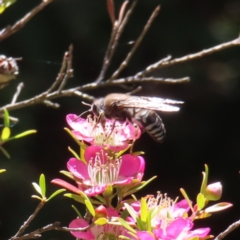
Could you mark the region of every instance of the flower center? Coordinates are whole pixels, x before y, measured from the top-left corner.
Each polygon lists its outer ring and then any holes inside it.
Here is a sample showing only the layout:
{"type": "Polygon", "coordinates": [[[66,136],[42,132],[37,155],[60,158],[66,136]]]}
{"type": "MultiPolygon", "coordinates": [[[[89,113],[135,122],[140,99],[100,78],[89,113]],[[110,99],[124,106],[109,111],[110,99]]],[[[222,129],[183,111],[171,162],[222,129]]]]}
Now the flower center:
{"type": "Polygon", "coordinates": [[[175,201],[167,196],[167,194],[162,194],[159,192],[157,192],[157,196],[156,197],[152,196],[148,198],[147,205],[148,203],[148,209],[152,209],[155,208],[157,209],[157,213],[153,219],[152,219],[154,227],[155,226],[159,226],[163,229],[165,229],[173,220],[171,215],[174,210],[174,205],[175,207],[176,199],[175,201]]]}
{"type": "Polygon", "coordinates": [[[94,186],[101,186],[110,184],[114,184],[118,177],[122,161],[121,157],[117,159],[111,159],[106,152],[105,154],[104,151],[100,151],[100,153],[97,153],[94,159],[90,159],[88,166],[88,170],[89,176],[91,180],[91,184],[94,186]]]}

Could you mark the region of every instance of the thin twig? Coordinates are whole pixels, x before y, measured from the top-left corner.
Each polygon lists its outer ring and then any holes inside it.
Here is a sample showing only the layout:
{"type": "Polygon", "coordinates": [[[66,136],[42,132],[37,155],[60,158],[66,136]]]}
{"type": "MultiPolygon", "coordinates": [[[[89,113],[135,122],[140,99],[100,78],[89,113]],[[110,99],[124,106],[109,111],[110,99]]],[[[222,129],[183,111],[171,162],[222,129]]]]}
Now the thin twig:
{"type": "Polygon", "coordinates": [[[62,227],[60,226],[60,222],[57,222],[50,224],[38,229],[34,231],[29,233],[22,236],[15,236],[9,239],[10,240],[23,240],[28,239],[37,238],[41,237],[41,234],[45,232],[53,230],[69,232],[84,231],[86,231],[94,226],[94,223],[87,226],[88,227],[78,228],[74,228],[62,227]]]}
{"type": "Polygon", "coordinates": [[[24,83],[22,82],[18,84],[17,89],[15,93],[11,102],[11,104],[17,103],[16,102],[18,97],[20,93],[24,86],[24,83]]]}
{"type": "Polygon", "coordinates": [[[117,78],[119,75],[128,64],[131,58],[140,44],[141,44],[142,40],[147,32],[151,26],[154,20],[158,14],[160,10],[160,6],[157,6],[151,15],[142,32],[138,38],[135,42],[132,48],[128,54],[126,58],[121,64],[119,67],[114,73],[109,80],[110,81],[111,81],[117,78]]]}
{"type": "MultiPolygon", "coordinates": [[[[238,38],[225,43],[220,44],[216,46],[209,48],[193,54],[189,54],[185,56],[178,58],[177,58],[170,60],[166,59],[168,58],[159,61],[159,62],[149,65],[145,70],[145,74],[148,73],[149,73],[157,69],[159,69],[170,66],[180,63],[195,59],[200,58],[205,56],[222,50],[230,47],[239,46],[240,44],[240,35],[238,38]]],[[[171,58],[171,56],[168,57],[171,58]]],[[[139,74],[142,72],[138,73],[139,74]]]]}
{"type": "Polygon", "coordinates": [[[39,12],[49,4],[54,1],[52,0],[43,0],[42,2],[28,13],[21,19],[14,24],[13,26],[9,26],[5,28],[0,31],[0,41],[1,41],[7,38],[11,35],[15,33],[25,26],[26,23],[39,12]]]}
{"type": "Polygon", "coordinates": [[[68,79],[72,78],[73,76],[72,61],[72,54],[73,50],[73,46],[72,43],[69,47],[69,49],[67,59],[67,66],[66,73],[62,81],[58,90],[59,94],[62,91],[66,84],[68,79]]]}
{"type": "Polygon", "coordinates": [[[228,234],[237,228],[240,227],[240,220],[237,221],[232,224],[224,231],[217,236],[214,240],[220,240],[227,236],[228,234]]]}
{"type": "Polygon", "coordinates": [[[45,203],[44,201],[41,201],[37,207],[34,212],[20,228],[16,234],[11,239],[17,238],[18,237],[25,232],[26,229],[34,218],[35,218],[39,211],[41,210],[45,203]]]}
{"type": "MultiPolygon", "coordinates": [[[[120,38],[127,23],[137,3],[137,1],[134,1],[128,10],[124,17],[122,21],[118,21],[113,27],[111,36],[106,53],[105,54],[105,55],[102,68],[99,76],[95,82],[98,83],[100,83],[104,78],[107,70],[111,62],[113,56],[118,45],[119,39],[120,38]]],[[[124,8],[126,5],[125,1],[123,4],[124,8]]]]}
{"type": "Polygon", "coordinates": [[[52,92],[63,79],[64,75],[65,75],[65,71],[67,66],[67,59],[69,54],[70,53],[66,52],[64,54],[63,60],[61,66],[61,68],[55,81],[54,82],[46,92],[48,93],[52,92]]]}

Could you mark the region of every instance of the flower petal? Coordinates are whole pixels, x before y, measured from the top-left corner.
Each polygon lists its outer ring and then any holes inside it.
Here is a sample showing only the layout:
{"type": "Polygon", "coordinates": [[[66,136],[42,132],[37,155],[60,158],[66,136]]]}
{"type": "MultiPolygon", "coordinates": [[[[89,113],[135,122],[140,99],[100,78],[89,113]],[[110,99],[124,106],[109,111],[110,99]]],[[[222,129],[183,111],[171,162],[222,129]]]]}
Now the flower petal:
{"type": "Polygon", "coordinates": [[[140,156],[134,156],[130,154],[126,154],[122,156],[122,164],[120,170],[119,175],[127,177],[131,177],[135,175],[139,172],[143,172],[145,168],[145,163],[144,159],[140,156]]]}
{"type": "MultiPolygon", "coordinates": [[[[85,231],[72,231],[71,234],[76,237],[81,239],[94,240],[95,238],[91,231],[92,230],[87,230],[85,231]]],[[[69,228],[83,228],[89,226],[89,224],[86,220],[77,218],[78,219],[73,220],[69,225],[69,228]]]]}
{"type": "Polygon", "coordinates": [[[67,163],[67,167],[70,172],[77,178],[81,179],[85,179],[89,178],[87,167],[87,165],[83,162],[82,161],[75,158],[70,158],[68,162],[67,163]]]}

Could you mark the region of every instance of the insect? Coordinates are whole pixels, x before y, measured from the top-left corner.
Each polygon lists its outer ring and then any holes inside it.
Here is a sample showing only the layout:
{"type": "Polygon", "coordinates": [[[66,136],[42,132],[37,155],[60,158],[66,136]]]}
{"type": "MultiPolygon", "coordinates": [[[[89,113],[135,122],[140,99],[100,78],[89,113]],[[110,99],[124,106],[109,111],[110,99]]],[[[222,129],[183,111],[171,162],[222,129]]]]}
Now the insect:
{"type": "Polygon", "coordinates": [[[171,105],[178,104],[182,104],[182,101],[177,101],[173,100],[154,97],[134,96],[128,95],[126,94],[115,93],[107,95],[105,98],[96,99],[91,106],[90,111],[95,115],[100,117],[100,122],[102,116],[111,119],[122,121],[128,120],[132,122],[137,124],[142,130],[147,132],[152,138],[158,142],[163,142],[166,132],[164,125],[160,116],[156,113],[160,111],[169,112],[174,112],[179,110],[179,107],[171,105]]]}

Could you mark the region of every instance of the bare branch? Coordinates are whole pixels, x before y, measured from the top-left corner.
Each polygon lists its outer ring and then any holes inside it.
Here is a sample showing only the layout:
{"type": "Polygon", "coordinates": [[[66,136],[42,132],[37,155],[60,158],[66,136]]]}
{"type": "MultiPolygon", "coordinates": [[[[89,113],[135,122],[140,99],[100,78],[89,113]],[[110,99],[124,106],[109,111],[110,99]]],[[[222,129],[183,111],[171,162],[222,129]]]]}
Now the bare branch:
{"type": "Polygon", "coordinates": [[[35,218],[39,211],[41,210],[45,203],[44,201],[41,201],[37,207],[34,212],[20,228],[16,234],[10,239],[14,239],[18,237],[25,232],[26,229],[34,218],[35,218]]]}
{"type": "Polygon", "coordinates": [[[142,32],[138,38],[135,42],[132,48],[128,54],[126,58],[121,64],[119,67],[114,73],[109,80],[110,81],[111,81],[117,78],[122,71],[128,64],[131,58],[140,44],[141,44],[142,40],[150,27],[151,27],[152,23],[158,14],[160,10],[160,6],[156,7],[149,19],[142,32]]]}
{"type": "MultiPolygon", "coordinates": [[[[100,73],[99,76],[95,82],[97,83],[101,82],[104,78],[107,70],[111,62],[113,56],[115,52],[116,48],[118,44],[119,39],[126,25],[129,20],[130,16],[132,13],[136,5],[137,1],[134,1],[128,10],[125,16],[121,22],[120,21],[116,22],[113,26],[111,37],[108,46],[107,51],[106,51],[104,59],[102,68],[100,73]]],[[[126,6],[126,4],[124,1],[123,5],[126,6]]],[[[123,17],[120,14],[121,18],[123,17]]]]}
{"type": "Polygon", "coordinates": [[[240,35],[238,38],[225,43],[220,44],[211,48],[203,50],[199,52],[192,54],[187,55],[179,58],[177,58],[170,60],[171,58],[171,56],[168,57],[155,63],[150,65],[141,73],[141,72],[136,75],[139,76],[143,76],[147,73],[149,73],[157,69],[159,69],[170,66],[180,63],[195,59],[200,58],[213,53],[223,50],[227,48],[236,46],[240,46],[240,35]]]}
{"type": "Polygon", "coordinates": [[[20,93],[24,86],[24,83],[22,82],[18,84],[17,89],[15,93],[11,102],[11,104],[17,103],[16,102],[18,97],[20,93]]]}
{"type": "Polygon", "coordinates": [[[40,11],[53,1],[54,0],[42,0],[42,1],[38,6],[33,9],[28,13],[21,19],[14,24],[13,26],[9,26],[5,28],[0,31],[0,41],[1,41],[7,38],[11,35],[15,33],[25,26],[26,23],[40,11]]]}
{"type": "Polygon", "coordinates": [[[217,236],[214,240],[220,240],[227,236],[228,234],[237,228],[240,227],[240,220],[237,221],[232,224],[224,231],[217,236]]]}
{"type": "Polygon", "coordinates": [[[58,90],[59,94],[65,86],[68,79],[72,78],[73,76],[72,61],[72,54],[73,50],[73,46],[72,43],[69,47],[68,55],[66,56],[67,62],[67,66],[66,73],[64,77],[58,90]]]}

